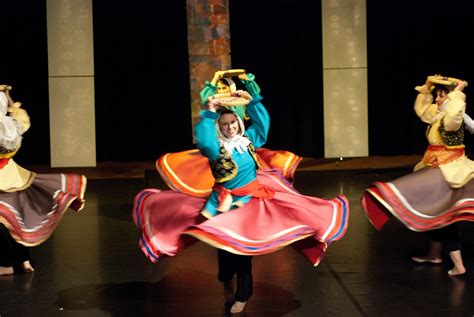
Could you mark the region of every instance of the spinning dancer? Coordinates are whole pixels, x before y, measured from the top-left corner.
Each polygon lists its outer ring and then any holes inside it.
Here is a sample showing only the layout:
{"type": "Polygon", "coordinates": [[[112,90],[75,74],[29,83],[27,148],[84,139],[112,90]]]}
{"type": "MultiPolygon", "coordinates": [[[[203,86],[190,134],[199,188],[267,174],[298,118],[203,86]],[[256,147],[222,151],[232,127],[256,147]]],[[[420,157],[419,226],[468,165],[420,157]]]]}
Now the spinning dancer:
{"type": "MultiPolygon", "coordinates": [[[[345,197],[339,196],[332,199],[322,199],[299,194],[281,173],[283,169],[273,168],[266,163],[262,166],[263,159],[258,157],[256,152],[267,140],[270,118],[263,104],[253,76],[241,73],[240,78],[249,91],[237,90],[215,95],[210,94],[206,109],[200,112],[201,119],[195,128],[195,135],[200,154],[194,153],[195,160],[187,160],[179,155],[170,156],[158,163],[158,168],[166,165],[166,169],[159,172],[174,191],[163,191],[155,189],[145,189],[136,196],[133,215],[134,220],[141,233],[140,244],[144,253],[154,262],[164,255],[173,256],[188,245],[198,239],[218,249],[218,280],[223,283],[226,301],[232,303],[231,313],[241,312],[253,291],[252,256],[271,253],[291,244],[315,266],[319,264],[331,242],[342,238],[346,230],[349,213],[348,203],[345,197]],[[246,129],[240,115],[244,114],[249,116],[251,125],[246,129]],[[232,280],[237,274],[237,288],[234,296],[232,280]],[[234,112],[231,107],[243,107],[247,107],[234,112]],[[208,173],[212,176],[212,183],[207,183],[208,173]],[[172,169],[168,163],[177,160],[172,169]],[[198,174],[206,180],[199,182],[198,174]]],[[[234,71],[220,71],[215,77],[216,81],[207,84],[205,89],[217,89],[216,82],[229,74],[234,75],[234,71]]],[[[207,95],[204,89],[200,96],[207,95]]]]}
{"type": "Polygon", "coordinates": [[[415,231],[428,232],[430,240],[430,248],[427,255],[412,257],[415,262],[442,263],[441,247],[444,246],[455,266],[447,273],[453,276],[466,273],[461,255],[458,230],[456,222],[464,220],[474,221],[474,215],[472,211],[474,207],[474,162],[466,158],[464,146],[464,129],[473,131],[472,119],[465,114],[465,95],[462,90],[467,86],[467,81],[437,75],[428,77],[424,85],[415,89],[419,92],[414,105],[415,111],[422,121],[429,124],[426,134],[429,145],[421,162],[416,165],[413,173],[387,183],[377,182],[367,189],[362,199],[363,207],[373,225],[380,230],[392,214],[408,228],[415,231]],[[436,103],[433,103],[433,91],[436,95],[436,103]]]}
{"type": "Polygon", "coordinates": [[[13,101],[10,95],[11,87],[3,84],[0,88],[0,275],[12,274],[16,271],[32,272],[34,269],[30,262],[30,257],[28,248],[42,243],[52,234],[68,207],[78,211],[84,207],[84,193],[86,186],[86,179],[83,175],[69,174],[36,174],[21,167],[14,162],[13,157],[20,148],[23,134],[30,126],[30,120],[26,111],[20,107],[21,103],[13,101]]]}

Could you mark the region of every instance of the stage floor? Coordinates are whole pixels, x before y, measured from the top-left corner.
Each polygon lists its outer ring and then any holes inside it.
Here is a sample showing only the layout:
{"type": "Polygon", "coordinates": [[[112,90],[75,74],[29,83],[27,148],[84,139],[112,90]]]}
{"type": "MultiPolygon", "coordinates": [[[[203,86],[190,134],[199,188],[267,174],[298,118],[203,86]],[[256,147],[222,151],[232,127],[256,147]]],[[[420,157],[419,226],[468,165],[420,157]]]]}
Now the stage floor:
{"type": "MultiPolygon", "coordinates": [[[[108,179],[90,178],[86,194],[86,208],[80,213],[68,212],[51,238],[43,244],[31,250],[35,273],[0,277],[0,316],[225,316],[223,294],[220,283],[216,279],[216,250],[202,243],[195,244],[173,258],[165,258],[153,265],[142,253],[138,246],[138,235],[131,218],[132,201],[135,194],[144,187],[166,188],[156,174],[151,173],[148,178],[134,177],[108,179]]],[[[343,239],[332,244],[326,257],[318,267],[313,267],[290,246],[270,255],[254,257],[254,295],[246,306],[245,316],[474,316],[474,232],[472,223],[461,224],[463,243],[463,254],[468,273],[463,278],[449,277],[447,271],[452,266],[448,256],[442,265],[417,265],[410,261],[410,255],[422,253],[428,243],[424,235],[407,230],[393,220],[379,233],[372,227],[363,213],[359,203],[363,189],[376,180],[389,180],[409,172],[411,168],[323,170],[312,169],[307,166],[296,174],[296,188],[305,194],[329,198],[339,193],[346,195],[351,203],[351,213],[347,233],[343,239]]]]}

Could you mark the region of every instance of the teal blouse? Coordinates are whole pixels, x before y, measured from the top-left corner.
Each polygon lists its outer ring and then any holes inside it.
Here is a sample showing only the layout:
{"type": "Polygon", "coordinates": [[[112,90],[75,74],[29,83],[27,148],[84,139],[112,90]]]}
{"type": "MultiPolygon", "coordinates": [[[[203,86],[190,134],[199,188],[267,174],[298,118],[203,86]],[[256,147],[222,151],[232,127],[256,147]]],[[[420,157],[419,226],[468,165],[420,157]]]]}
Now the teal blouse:
{"type": "MultiPolygon", "coordinates": [[[[198,147],[203,155],[208,158],[211,163],[218,158],[220,147],[216,127],[216,121],[218,118],[218,114],[207,110],[200,111],[201,120],[195,127],[195,135],[198,147]]],[[[257,149],[266,143],[270,124],[270,118],[267,111],[261,102],[262,98],[260,95],[254,95],[252,100],[247,106],[247,112],[253,124],[245,131],[245,137],[246,135],[257,149]]],[[[239,153],[235,149],[231,155],[238,168],[238,172],[235,177],[221,184],[226,188],[233,189],[241,187],[251,182],[256,179],[256,163],[249,152],[239,153]]],[[[218,205],[218,193],[213,190],[204,208],[204,213],[208,215],[214,216],[218,214],[216,208],[218,205]]],[[[233,205],[237,207],[247,203],[251,198],[251,196],[233,196],[233,205]]]]}

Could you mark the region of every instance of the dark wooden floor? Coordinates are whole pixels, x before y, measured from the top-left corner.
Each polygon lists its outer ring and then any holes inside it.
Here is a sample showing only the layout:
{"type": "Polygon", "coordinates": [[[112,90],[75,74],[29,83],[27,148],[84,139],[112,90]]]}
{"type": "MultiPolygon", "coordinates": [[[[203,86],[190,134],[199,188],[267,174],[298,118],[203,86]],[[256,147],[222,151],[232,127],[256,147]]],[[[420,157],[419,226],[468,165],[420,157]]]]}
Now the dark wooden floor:
{"type": "MultiPolygon", "coordinates": [[[[164,258],[156,265],[148,261],[138,247],[138,233],[131,220],[132,197],[145,186],[165,188],[157,176],[152,173],[150,178],[106,179],[90,179],[86,196],[86,208],[80,213],[69,212],[51,238],[43,244],[31,250],[36,272],[28,274],[0,277],[0,316],[226,316],[221,286],[216,279],[216,250],[200,242],[172,258],[164,258]]],[[[422,252],[427,242],[423,234],[410,232],[393,220],[381,233],[373,229],[360,208],[359,201],[363,189],[375,180],[388,180],[409,172],[408,167],[399,169],[324,171],[307,170],[297,173],[296,186],[302,193],[322,197],[331,197],[338,193],[346,195],[350,201],[351,213],[348,231],[344,238],[330,246],[327,256],[316,269],[290,247],[269,255],[254,257],[255,292],[242,316],[474,316],[474,223],[462,224],[464,263],[470,272],[462,278],[448,277],[447,272],[451,264],[447,256],[443,265],[416,265],[410,261],[410,255],[422,252]]]]}

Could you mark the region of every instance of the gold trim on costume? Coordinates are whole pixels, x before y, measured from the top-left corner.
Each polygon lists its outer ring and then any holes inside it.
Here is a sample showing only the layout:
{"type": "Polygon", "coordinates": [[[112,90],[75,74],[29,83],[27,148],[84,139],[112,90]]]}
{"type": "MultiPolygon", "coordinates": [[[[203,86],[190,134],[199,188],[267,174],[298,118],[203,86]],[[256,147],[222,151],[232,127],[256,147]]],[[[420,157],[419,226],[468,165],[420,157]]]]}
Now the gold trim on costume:
{"type": "Polygon", "coordinates": [[[463,122],[458,130],[454,131],[446,131],[444,127],[444,117],[443,117],[440,122],[439,131],[441,138],[443,142],[446,146],[459,146],[463,144],[464,140],[464,122],[463,122]]]}
{"type": "Polygon", "coordinates": [[[232,179],[237,175],[238,171],[238,167],[232,158],[230,153],[221,145],[219,152],[218,158],[214,161],[210,163],[211,169],[212,174],[216,182],[221,183],[225,182],[232,179]]]}
{"type": "Polygon", "coordinates": [[[19,148],[18,148],[14,150],[9,150],[2,147],[0,147],[0,159],[9,159],[13,157],[17,152],[19,148]]]}

